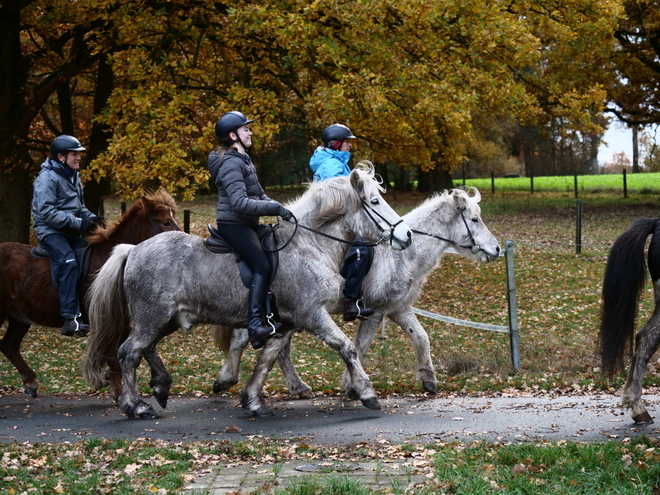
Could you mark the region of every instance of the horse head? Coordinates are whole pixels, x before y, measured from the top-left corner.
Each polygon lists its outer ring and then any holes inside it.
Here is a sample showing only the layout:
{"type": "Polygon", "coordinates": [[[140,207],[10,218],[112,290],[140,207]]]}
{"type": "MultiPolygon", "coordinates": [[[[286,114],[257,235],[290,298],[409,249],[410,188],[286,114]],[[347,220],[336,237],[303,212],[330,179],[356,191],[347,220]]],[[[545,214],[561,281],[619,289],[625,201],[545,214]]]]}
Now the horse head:
{"type": "Polygon", "coordinates": [[[458,248],[463,250],[468,249],[473,253],[478,261],[485,263],[497,259],[501,250],[497,240],[482,221],[479,203],[481,199],[480,193],[476,188],[470,187],[465,190],[461,189],[454,189],[449,192],[457,213],[457,220],[454,229],[458,236],[456,243],[458,248]]]}
{"type": "Polygon", "coordinates": [[[393,248],[399,250],[404,249],[410,245],[412,236],[410,229],[400,216],[385,202],[381,195],[382,188],[376,180],[373,166],[368,162],[362,162],[347,176],[341,176],[318,182],[312,182],[307,192],[297,201],[290,205],[298,217],[317,229],[341,225],[346,234],[361,237],[364,241],[373,242],[388,240],[393,248]],[[342,222],[336,221],[341,217],[342,222]]]}
{"type": "Polygon", "coordinates": [[[117,222],[110,223],[107,227],[96,230],[88,240],[93,244],[105,241],[109,241],[133,244],[137,244],[157,234],[167,231],[178,231],[182,230],[175,217],[178,210],[176,203],[170,194],[162,189],[152,194],[143,196],[130,207],[117,222]]]}

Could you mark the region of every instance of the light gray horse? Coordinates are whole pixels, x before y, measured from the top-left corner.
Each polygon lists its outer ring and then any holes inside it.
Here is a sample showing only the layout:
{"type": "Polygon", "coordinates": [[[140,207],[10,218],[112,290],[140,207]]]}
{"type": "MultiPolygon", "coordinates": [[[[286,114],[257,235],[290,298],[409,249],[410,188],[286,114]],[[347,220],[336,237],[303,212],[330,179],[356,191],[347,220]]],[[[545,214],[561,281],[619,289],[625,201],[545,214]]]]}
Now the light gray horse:
{"type": "MultiPolygon", "coordinates": [[[[365,304],[374,309],[374,314],[361,323],[354,341],[360,360],[366,355],[383,317],[387,316],[397,323],[412,342],[418,357],[417,375],[422,382],[424,389],[432,393],[436,392],[436,377],[430,351],[429,338],[412,310],[431,271],[436,267],[447,248],[453,247],[459,255],[485,263],[497,258],[500,253],[500,245],[481,219],[479,203],[481,197],[478,190],[472,188],[467,191],[459,189],[435,195],[403,217],[415,234],[414,243],[408,250],[395,252],[383,246],[376,247],[373,264],[363,284],[363,297],[365,304]]],[[[228,357],[213,388],[216,393],[228,389],[238,382],[241,356],[248,343],[247,330],[215,325],[214,330],[216,344],[228,357]]],[[[286,384],[292,394],[307,397],[313,396],[311,389],[297,374],[290,355],[290,341],[281,340],[272,343],[268,352],[272,355],[279,349],[277,356],[286,384]]],[[[338,297],[333,306],[328,305],[329,312],[336,314],[342,314],[342,299],[338,297]]],[[[342,384],[345,390],[352,391],[351,376],[348,370],[344,373],[342,384]]],[[[255,369],[255,374],[264,374],[255,369]]]]}
{"type": "MultiPolygon", "coordinates": [[[[128,417],[153,418],[158,416],[154,409],[141,399],[136,382],[136,368],[143,356],[151,366],[153,394],[163,408],[168,400],[171,377],[156,350],[158,341],[180,328],[187,331],[200,322],[245,327],[248,290],[241,283],[234,254],[214,254],[208,250],[203,239],[183,233],[175,235],[164,234],[137,246],[120,245],[97,276],[90,290],[89,307],[91,333],[88,342],[83,372],[88,382],[98,388],[103,386],[104,357],[117,352],[122,368],[123,390],[121,397],[121,409],[128,417]]],[[[271,287],[277,299],[284,332],[306,327],[340,354],[352,376],[353,393],[366,407],[380,409],[376,394],[360,363],[353,343],[336,325],[325,308],[328,301],[334,302],[341,292],[341,278],[338,273],[348,245],[300,228],[293,237],[295,225],[283,223],[276,232],[280,245],[290,238],[290,242],[280,253],[279,271],[271,287]]],[[[383,199],[372,168],[357,168],[348,176],[313,184],[303,196],[288,206],[302,226],[307,226],[334,237],[352,240],[357,234],[367,241],[387,239],[394,249],[403,249],[411,245],[411,230],[383,199]]],[[[258,414],[268,414],[263,397],[243,397],[243,406],[258,414]]]]}

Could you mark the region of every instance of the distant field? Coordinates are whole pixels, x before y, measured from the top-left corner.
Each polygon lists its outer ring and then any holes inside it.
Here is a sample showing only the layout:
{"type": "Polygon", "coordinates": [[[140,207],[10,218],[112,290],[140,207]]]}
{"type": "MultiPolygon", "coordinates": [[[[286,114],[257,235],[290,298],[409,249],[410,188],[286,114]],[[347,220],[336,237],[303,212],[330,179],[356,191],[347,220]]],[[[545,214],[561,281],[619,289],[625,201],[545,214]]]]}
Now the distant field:
{"type": "MultiPolygon", "coordinates": [[[[583,192],[611,192],[620,191],[623,195],[623,174],[609,174],[605,175],[577,175],[578,193],[583,192]]],[[[533,177],[534,192],[575,192],[575,176],[550,176],[548,177],[533,177]]],[[[627,192],[647,193],[660,192],[660,173],[626,174],[627,192]]],[[[531,191],[531,180],[528,176],[518,178],[495,178],[495,192],[502,191],[531,191]]],[[[465,185],[479,188],[484,194],[492,191],[492,181],[489,177],[484,179],[466,179],[465,185]]],[[[463,184],[463,180],[455,180],[454,183],[457,187],[463,184]]]]}

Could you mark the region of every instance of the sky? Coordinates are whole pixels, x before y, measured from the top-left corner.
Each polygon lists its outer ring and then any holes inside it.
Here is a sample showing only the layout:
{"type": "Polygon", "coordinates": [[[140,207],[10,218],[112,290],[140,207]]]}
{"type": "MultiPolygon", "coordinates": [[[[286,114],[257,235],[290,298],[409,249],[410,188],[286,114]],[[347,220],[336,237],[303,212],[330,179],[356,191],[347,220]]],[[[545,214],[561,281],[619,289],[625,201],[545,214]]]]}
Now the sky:
{"type": "Polygon", "coordinates": [[[599,165],[602,165],[610,161],[615,153],[624,152],[632,161],[632,131],[615,122],[613,122],[606,132],[603,139],[608,145],[603,144],[599,147],[598,158],[599,165]]]}

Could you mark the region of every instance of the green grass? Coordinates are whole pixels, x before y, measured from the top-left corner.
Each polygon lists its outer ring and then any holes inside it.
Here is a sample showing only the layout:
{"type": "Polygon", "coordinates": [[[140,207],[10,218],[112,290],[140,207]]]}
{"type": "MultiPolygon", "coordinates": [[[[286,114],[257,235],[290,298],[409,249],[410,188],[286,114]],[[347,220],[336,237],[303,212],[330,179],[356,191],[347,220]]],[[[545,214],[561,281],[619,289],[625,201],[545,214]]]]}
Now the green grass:
{"type": "MultiPolygon", "coordinates": [[[[623,196],[624,190],[623,174],[607,174],[603,175],[583,175],[577,176],[577,190],[579,196],[588,193],[617,193],[623,196]]],[[[542,192],[565,193],[575,194],[575,176],[550,176],[546,177],[533,177],[534,193],[542,192]]],[[[646,173],[632,174],[628,173],[626,177],[626,186],[628,193],[650,194],[660,192],[660,173],[646,173]]],[[[495,178],[494,183],[495,193],[517,191],[531,192],[531,178],[526,177],[518,178],[495,178]]],[[[478,188],[484,193],[492,193],[493,181],[490,177],[483,179],[467,179],[464,185],[478,188]]],[[[463,185],[463,180],[453,180],[456,187],[463,185]]]]}
{"type": "Polygon", "coordinates": [[[134,441],[93,439],[73,444],[5,444],[0,461],[0,492],[10,494],[35,493],[65,493],[73,495],[95,493],[154,493],[162,495],[183,492],[184,486],[193,481],[193,473],[226,465],[243,465],[248,469],[273,469],[277,458],[285,453],[288,459],[329,460],[356,463],[400,458],[406,464],[410,475],[416,474],[422,482],[402,483],[400,479],[391,479],[391,486],[375,491],[351,476],[321,475],[277,486],[265,485],[254,493],[284,495],[309,495],[430,494],[446,493],[467,495],[492,493],[515,494],[580,494],[615,493],[623,495],[655,495],[660,489],[660,446],[656,438],[638,437],[633,439],[588,443],[567,441],[516,444],[440,442],[416,446],[374,445],[357,449],[353,446],[302,448],[302,444],[264,439],[236,442],[222,441],[173,444],[139,439],[134,441]]]}

